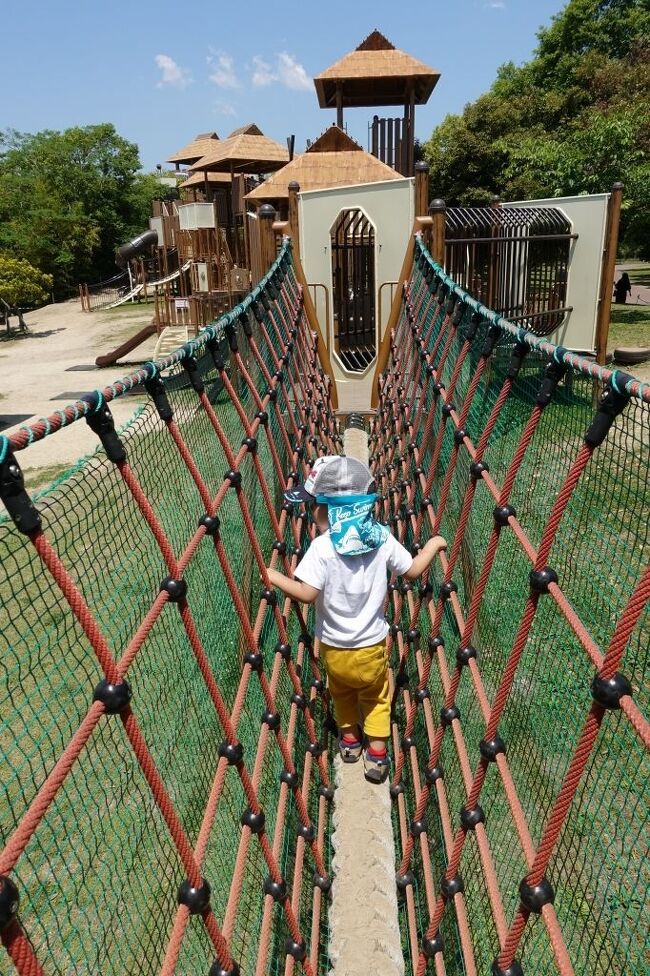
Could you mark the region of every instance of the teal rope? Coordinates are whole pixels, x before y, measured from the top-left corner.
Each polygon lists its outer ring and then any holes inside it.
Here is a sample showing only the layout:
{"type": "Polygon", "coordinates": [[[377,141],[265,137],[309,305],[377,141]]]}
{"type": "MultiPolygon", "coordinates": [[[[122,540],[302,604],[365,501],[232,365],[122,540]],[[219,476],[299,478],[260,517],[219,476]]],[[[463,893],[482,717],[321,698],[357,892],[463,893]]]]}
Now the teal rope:
{"type": "Polygon", "coordinates": [[[574,369],[591,376],[595,376],[603,382],[610,382],[617,391],[646,401],[650,400],[650,384],[635,379],[627,381],[622,388],[619,379],[621,375],[621,370],[608,370],[577,355],[535,335],[512,323],[474,298],[453,280],[432,257],[424,245],[420,236],[416,235],[416,245],[439,279],[462,301],[483,317],[503,330],[536,349],[555,358],[557,362],[565,362],[574,369]]]}
{"type": "MultiPolygon", "coordinates": [[[[293,252],[290,238],[284,238],[280,252],[266,274],[249,294],[229,312],[215,320],[203,329],[199,335],[191,340],[178,350],[163,359],[148,362],[138,371],[127,376],[102,390],[96,390],[97,402],[93,408],[86,402],[79,401],[55,412],[61,419],[60,427],[69,426],[91,411],[98,412],[104,404],[124,395],[136,386],[142,384],[164,370],[203,350],[213,341],[219,341],[224,338],[226,325],[246,313],[264,290],[286,256],[293,252]],[[74,416],[70,418],[66,415],[65,410],[73,412],[74,416]]],[[[33,427],[21,426],[13,436],[22,435],[27,438],[27,446],[37,439],[33,427]]],[[[41,418],[37,423],[45,426],[44,438],[53,432],[49,418],[41,418]]],[[[7,439],[7,451],[12,443],[7,439]]]]}

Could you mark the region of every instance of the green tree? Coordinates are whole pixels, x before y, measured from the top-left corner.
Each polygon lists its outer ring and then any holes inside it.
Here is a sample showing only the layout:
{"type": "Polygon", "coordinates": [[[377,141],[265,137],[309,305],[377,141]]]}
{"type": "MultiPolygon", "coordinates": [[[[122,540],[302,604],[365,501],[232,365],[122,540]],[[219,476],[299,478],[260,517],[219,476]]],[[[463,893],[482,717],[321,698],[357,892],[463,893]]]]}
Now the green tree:
{"type": "Polygon", "coordinates": [[[424,145],[425,157],[430,165],[432,194],[444,197],[449,204],[484,204],[495,193],[509,200],[607,191],[617,179],[625,184],[622,226],[623,249],[648,254],[649,205],[650,95],[650,11],[647,0],[571,0],[539,35],[539,45],[532,60],[519,67],[510,62],[501,67],[490,90],[465,107],[461,115],[447,116],[424,145]]]}
{"type": "Polygon", "coordinates": [[[145,228],[155,190],[153,179],[141,173],[137,146],[119,136],[111,123],[73,128],[61,132],[45,131],[33,135],[10,132],[0,135],[0,248],[30,262],[53,276],[56,295],[60,297],[74,290],[78,281],[106,277],[115,273],[114,255],[116,247],[145,228]]]}
{"type": "Polygon", "coordinates": [[[52,277],[41,272],[27,261],[15,258],[9,255],[0,253],[0,298],[9,305],[13,307],[21,307],[42,305],[48,300],[53,284],[52,277]]]}

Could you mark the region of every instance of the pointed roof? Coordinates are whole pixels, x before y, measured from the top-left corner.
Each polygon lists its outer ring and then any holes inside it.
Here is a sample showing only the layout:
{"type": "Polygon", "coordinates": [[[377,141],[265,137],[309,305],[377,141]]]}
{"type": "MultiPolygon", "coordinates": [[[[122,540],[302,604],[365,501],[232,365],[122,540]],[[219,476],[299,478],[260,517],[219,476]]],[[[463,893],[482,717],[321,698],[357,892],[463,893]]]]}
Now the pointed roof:
{"type": "Polygon", "coordinates": [[[284,166],[289,160],[289,154],[287,149],[262,134],[256,125],[249,125],[215,144],[210,151],[191,166],[192,172],[201,171],[217,171],[249,174],[270,172],[284,166]]]}
{"type": "Polygon", "coordinates": [[[218,185],[225,186],[229,185],[232,181],[229,173],[217,172],[204,172],[198,171],[191,175],[179,185],[179,191],[189,187],[203,188],[205,181],[205,177],[207,177],[208,183],[212,186],[218,185]]]}
{"type": "Polygon", "coordinates": [[[300,184],[301,191],[403,179],[400,174],[367,152],[336,125],[332,125],[312,145],[304,154],[296,156],[292,161],[272,175],[266,181],[246,195],[246,199],[260,203],[269,200],[281,200],[288,198],[288,184],[294,181],[300,184]]]}
{"type": "Polygon", "coordinates": [[[213,132],[211,133],[204,133],[197,135],[193,141],[171,156],[165,161],[173,163],[184,163],[189,164],[199,159],[208,153],[213,149],[215,142],[219,142],[219,136],[213,132]]]}
{"type": "Polygon", "coordinates": [[[395,47],[380,31],[374,30],[354,51],[346,55],[314,78],[320,108],[335,108],[337,86],[341,86],[343,107],[402,105],[409,101],[411,87],[414,93],[415,104],[426,104],[439,78],[440,73],[395,47]]]}
{"type": "Polygon", "coordinates": [[[261,136],[263,134],[257,125],[253,123],[249,123],[237,128],[230,133],[228,138],[243,134],[248,135],[256,135],[261,136]]]}

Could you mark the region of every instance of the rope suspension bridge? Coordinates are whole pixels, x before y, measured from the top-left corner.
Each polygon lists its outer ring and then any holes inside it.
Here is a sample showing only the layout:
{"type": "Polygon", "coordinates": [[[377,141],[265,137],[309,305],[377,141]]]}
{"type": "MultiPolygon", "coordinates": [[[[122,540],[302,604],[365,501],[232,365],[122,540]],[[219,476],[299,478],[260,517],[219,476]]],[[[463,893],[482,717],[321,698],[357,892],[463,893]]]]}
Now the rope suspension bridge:
{"type": "MultiPolygon", "coordinates": [[[[0,929],[3,974],[253,974],[327,973],[336,950],[331,941],[334,725],[309,609],[281,600],[268,584],[267,566],[293,570],[315,530],[309,514],[283,502],[282,490],[303,479],[317,455],[341,452],[345,434],[306,314],[290,243],[287,239],[267,274],[241,304],[177,352],[9,437],[0,438],[0,494],[9,515],[0,525],[3,607],[1,680],[0,929]],[[84,418],[98,436],[100,450],[34,503],[18,463],[30,444],[84,418]],[[150,399],[124,431],[115,431],[109,403],[136,388],[144,388],[150,399]]],[[[377,381],[378,409],[367,421],[370,462],[379,484],[378,515],[412,551],[440,532],[450,544],[419,584],[390,582],[387,608],[393,701],[390,800],[396,859],[396,919],[406,973],[591,976],[648,970],[641,922],[650,891],[646,838],[650,727],[647,716],[650,576],[647,510],[650,389],[631,377],[604,369],[506,322],[454,284],[417,237],[397,323],[386,339],[387,366],[377,381]]]]}

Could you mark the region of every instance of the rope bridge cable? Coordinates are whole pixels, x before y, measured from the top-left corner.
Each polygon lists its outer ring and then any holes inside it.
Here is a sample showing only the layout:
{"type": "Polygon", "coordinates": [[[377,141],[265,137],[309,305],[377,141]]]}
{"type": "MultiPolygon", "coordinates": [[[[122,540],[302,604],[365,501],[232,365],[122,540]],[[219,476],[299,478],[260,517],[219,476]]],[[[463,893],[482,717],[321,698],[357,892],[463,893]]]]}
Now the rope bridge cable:
{"type": "Polygon", "coordinates": [[[643,835],[647,814],[649,724],[641,709],[647,708],[648,596],[648,388],[625,374],[610,372],[518,329],[475,301],[446,276],[417,239],[413,274],[404,289],[401,316],[392,337],[391,363],[380,383],[380,401],[371,439],[372,462],[382,486],[381,512],[405,543],[417,549],[429,534],[445,533],[450,548],[422,586],[390,584],[391,642],[395,678],[393,718],[395,825],[402,853],[396,880],[403,897],[403,927],[413,972],[520,974],[598,974],[643,971],[645,954],[638,924],[650,889],[643,835]],[[594,392],[603,392],[594,412],[594,392]]]}
{"type": "Polygon", "coordinates": [[[276,515],[277,499],[319,453],[336,451],[341,442],[307,323],[287,241],[274,265],[245,302],[176,353],[1,441],[0,491],[12,520],[0,525],[5,604],[2,695],[3,790],[0,861],[0,938],[18,973],[259,973],[291,971],[297,962],[308,973],[322,972],[327,930],[324,898],[330,886],[327,829],[332,792],[327,744],[330,722],[326,692],[306,620],[286,621],[269,586],[266,564],[294,567],[301,553],[302,523],[286,505],[276,515]],[[36,507],[25,490],[16,453],[84,415],[104,448],[36,507]],[[150,404],[123,434],[116,433],[108,403],[137,386],[147,388],[150,404]]]}
{"type": "MultiPolygon", "coordinates": [[[[0,524],[4,605],[0,735],[4,758],[0,817],[0,938],[17,973],[256,973],[327,972],[331,780],[330,734],[335,731],[309,612],[270,590],[265,565],[294,568],[315,527],[282,500],[282,489],[303,475],[317,454],[336,452],[343,445],[286,241],[274,266],[242,304],[174,354],[0,441],[0,492],[12,519],[0,524]],[[17,456],[33,442],[85,417],[103,446],[35,507],[25,491],[17,456]],[[136,387],[147,391],[149,404],[124,432],[116,433],[108,404],[136,387]]],[[[420,584],[389,584],[394,816],[403,949],[408,973],[596,976],[644,969],[638,921],[650,888],[642,834],[650,731],[647,712],[648,595],[647,452],[650,390],[629,376],[601,369],[508,323],[467,295],[436,266],[419,238],[371,433],[371,462],[380,485],[378,513],[413,551],[440,531],[450,546],[420,584]]]]}

